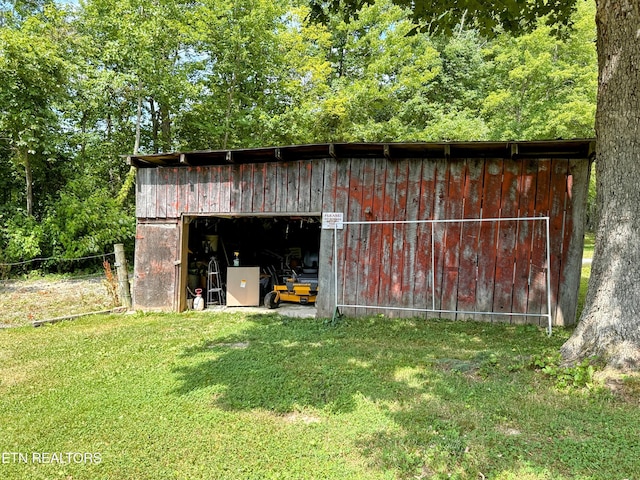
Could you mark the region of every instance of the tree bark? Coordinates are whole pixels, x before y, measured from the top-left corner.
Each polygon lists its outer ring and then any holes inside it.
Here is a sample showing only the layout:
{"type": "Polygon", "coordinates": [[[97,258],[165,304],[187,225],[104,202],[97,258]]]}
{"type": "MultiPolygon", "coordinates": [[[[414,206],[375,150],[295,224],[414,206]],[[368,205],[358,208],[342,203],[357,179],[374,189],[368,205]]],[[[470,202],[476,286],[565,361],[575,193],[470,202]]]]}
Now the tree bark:
{"type": "Polygon", "coordinates": [[[152,136],[153,152],[158,154],[160,150],[158,138],[159,138],[159,122],[158,117],[159,117],[158,113],[155,108],[155,102],[153,98],[149,98],[148,103],[149,101],[149,107],[150,115],[152,122],[152,136]]]}
{"type": "Polygon", "coordinates": [[[599,217],[593,263],[585,306],[577,329],[560,351],[569,364],[592,356],[602,357],[609,365],[623,369],[640,369],[640,190],[640,49],[638,45],[638,33],[640,29],[640,3],[636,0],[597,0],[597,42],[599,73],[596,125],[596,159],[597,201],[599,217]]]}
{"type": "Polygon", "coordinates": [[[22,164],[23,163],[25,170],[26,196],[26,212],[29,217],[33,216],[33,205],[34,201],[33,196],[33,175],[31,166],[31,162],[29,157],[29,153],[26,147],[20,149],[20,154],[22,164]]]}
{"type": "Polygon", "coordinates": [[[171,118],[170,114],[169,109],[165,102],[161,102],[159,112],[160,116],[161,138],[161,146],[163,151],[167,152],[171,151],[172,144],[171,131],[171,118]]]}
{"type": "Polygon", "coordinates": [[[134,156],[139,153],[140,144],[141,138],[141,133],[142,111],[142,84],[141,80],[138,80],[138,96],[137,107],[136,120],[135,137],[133,151],[134,156]]]}
{"type": "Polygon", "coordinates": [[[235,73],[232,73],[231,83],[228,89],[227,96],[227,106],[225,116],[225,127],[224,134],[222,142],[222,149],[226,149],[227,147],[230,135],[231,117],[233,109],[234,101],[234,96],[236,85],[236,77],[235,73]]]}

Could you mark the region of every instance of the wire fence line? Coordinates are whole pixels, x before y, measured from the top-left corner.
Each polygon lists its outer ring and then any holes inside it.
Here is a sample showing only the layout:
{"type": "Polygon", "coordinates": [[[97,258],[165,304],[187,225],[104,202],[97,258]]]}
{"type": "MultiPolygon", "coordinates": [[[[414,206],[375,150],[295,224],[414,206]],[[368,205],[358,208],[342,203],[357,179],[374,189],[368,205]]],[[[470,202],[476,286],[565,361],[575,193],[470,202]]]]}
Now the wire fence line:
{"type": "Polygon", "coordinates": [[[93,259],[100,258],[106,259],[108,257],[115,256],[114,252],[109,253],[87,256],[74,258],[56,257],[40,257],[32,259],[19,262],[7,263],[0,262],[0,267],[8,267],[21,266],[26,265],[32,263],[50,261],[65,262],[80,261],[93,259]]]}
{"type": "MultiPolygon", "coordinates": [[[[547,327],[548,335],[552,335],[552,310],[550,270],[551,266],[550,239],[550,217],[546,216],[534,217],[463,218],[451,219],[395,220],[359,221],[345,221],[333,224],[333,250],[334,300],[334,321],[340,314],[340,308],[371,309],[448,314],[475,315],[496,315],[534,317],[547,318],[547,327]],[[474,307],[470,309],[458,309],[457,301],[454,308],[437,308],[435,249],[436,240],[435,227],[440,224],[497,223],[499,228],[501,223],[505,224],[511,222],[523,223],[528,222],[543,222],[545,253],[546,312],[539,313],[526,311],[522,312],[514,311],[507,312],[497,311],[492,306],[488,312],[474,307]],[[413,307],[394,305],[389,301],[378,304],[371,304],[354,301],[349,302],[345,300],[345,288],[347,284],[345,270],[346,262],[344,257],[338,258],[338,246],[346,252],[347,241],[346,228],[352,225],[408,225],[412,224],[427,224],[431,226],[431,234],[430,238],[431,248],[430,260],[431,286],[431,306],[424,305],[413,307]],[[343,235],[339,243],[338,238],[339,233],[343,235]]],[[[466,246],[458,244],[458,249],[466,246]]]]}
{"type": "MultiPolygon", "coordinates": [[[[63,284],[64,283],[72,283],[85,280],[102,280],[106,277],[104,273],[94,273],[79,275],[69,273],[67,274],[61,274],[64,276],[55,277],[55,282],[63,284]]],[[[0,279],[0,285],[10,285],[21,280],[17,278],[15,279],[0,279]]],[[[36,280],[41,280],[45,277],[40,277],[36,280]]]]}

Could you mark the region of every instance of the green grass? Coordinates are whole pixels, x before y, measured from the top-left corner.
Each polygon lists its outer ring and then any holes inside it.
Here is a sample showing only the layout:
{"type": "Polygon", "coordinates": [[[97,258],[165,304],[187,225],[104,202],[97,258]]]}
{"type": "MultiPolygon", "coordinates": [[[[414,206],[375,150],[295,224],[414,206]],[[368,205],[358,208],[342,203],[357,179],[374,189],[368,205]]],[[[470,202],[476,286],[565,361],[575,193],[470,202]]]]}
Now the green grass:
{"type": "Polygon", "coordinates": [[[589,264],[587,265],[583,265],[581,271],[580,285],[578,295],[577,316],[575,317],[579,320],[585,303],[589,280],[591,272],[591,265],[589,264]]]}
{"type": "Polygon", "coordinates": [[[527,367],[531,355],[557,350],[568,334],[558,328],[551,339],[537,327],[475,323],[375,318],[347,320],[332,328],[316,320],[289,319],[275,315],[212,314],[206,313],[175,315],[121,315],[94,317],[38,328],[26,327],[0,331],[0,453],[25,453],[27,464],[4,456],[0,466],[1,479],[389,479],[404,478],[581,479],[640,478],[640,418],[637,397],[612,394],[604,388],[558,389],[555,379],[527,367]],[[99,453],[100,463],[33,463],[33,452],[99,453]]]}
{"type": "MultiPolygon", "coordinates": [[[[577,319],[579,319],[584,307],[589,280],[591,272],[591,263],[583,264],[581,271],[580,287],[579,287],[577,311],[577,319]]],[[[592,259],[595,245],[595,233],[586,233],[584,242],[583,259],[592,259]]]]}
{"type": "Polygon", "coordinates": [[[586,233],[584,241],[583,258],[587,259],[593,258],[593,254],[595,246],[595,233],[586,233]]]}

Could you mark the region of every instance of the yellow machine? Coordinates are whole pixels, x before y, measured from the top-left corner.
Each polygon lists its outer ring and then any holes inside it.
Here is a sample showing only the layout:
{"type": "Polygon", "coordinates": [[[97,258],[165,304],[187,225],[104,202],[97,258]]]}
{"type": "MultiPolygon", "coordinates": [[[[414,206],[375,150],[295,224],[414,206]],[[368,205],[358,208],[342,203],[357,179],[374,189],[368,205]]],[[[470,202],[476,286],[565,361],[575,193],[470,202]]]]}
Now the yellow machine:
{"type": "Polygon", "coordinates": [[[284,285],[274,285],[274,289],[265,295],[264,301],[264,305],[271,309],[278,307],[281,302],[289,302],[303,304],[312,304],[316,302],[318,287],[317,275],[307,277],[303,275],[299,276],[294,273],[293,277],[287,279],[284,285]]]}

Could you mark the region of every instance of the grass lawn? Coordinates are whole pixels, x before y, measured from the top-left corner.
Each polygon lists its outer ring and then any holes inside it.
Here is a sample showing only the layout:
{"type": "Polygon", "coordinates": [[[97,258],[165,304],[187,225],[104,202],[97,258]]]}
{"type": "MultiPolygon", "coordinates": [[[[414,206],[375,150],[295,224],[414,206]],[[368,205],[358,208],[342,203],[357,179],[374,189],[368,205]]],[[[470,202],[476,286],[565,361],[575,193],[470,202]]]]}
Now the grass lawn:
{"type": "Polygon", "coordinates": [[[640,479],[640,421],[637,384],[629,383],[626,396],[598,387],[558,388],[557,379],[528,367],[530,355],[556,350],[569,333],[557,328],[551,339],[537,327],[420,320],[348,319],[333,327],[316,320],[289,319],[276,315],[196,313],[98,316],[39,328],[28,327],[0,330],[0,479],[354,479],[439,478],[480,479],[640,479]]]}
{"type": "Polygon", "coordinates": [[[588,259],[593,258],[593,254],[595,246],[595,233],[586,233],[584,241],[583,258],[588,259]]]}
{"type": "Polygon", "coordinates": [[[577,311],[577,319],[579,319],[583,309],[586,298],[586,294],[588,289],[588,285],[591,272],[591,264],[583,264],[581,270],[581,274],[580,285],[578,294],[577,311]]]}
{"type": "MultiPolygon", "coordinates": [[[[578,295],[577,318],[579,319],[584,306],[591,270],[591,263],[586,263],[583,261],[581,272],[580,286],[578,295]]],[[[595,234],[586,232],[584,241],[583,260],[592,259],[595,246],[595,234]]]]}

